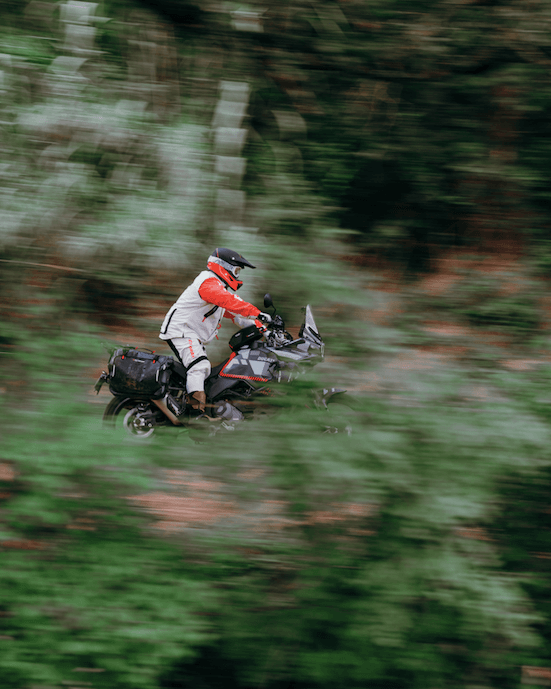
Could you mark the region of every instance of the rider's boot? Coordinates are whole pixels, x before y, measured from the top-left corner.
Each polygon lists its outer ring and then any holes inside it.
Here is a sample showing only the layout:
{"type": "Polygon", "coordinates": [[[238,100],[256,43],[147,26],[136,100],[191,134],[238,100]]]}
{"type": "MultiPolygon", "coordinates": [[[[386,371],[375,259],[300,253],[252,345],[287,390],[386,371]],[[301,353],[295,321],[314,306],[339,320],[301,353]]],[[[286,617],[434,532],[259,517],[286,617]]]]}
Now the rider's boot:
{"type": "Polygon", "coordinates": [[[189,413],[190,421],[194,423],[196,422],[205,423],[213,422],[217,420],[206,413],[207,399],[205,391],[195,391],[189,395],[189,399],[191,406],[190,412],[189,413]]]}
{"type": "Polygon", "coordinates": [[[222,421],[212,417],[206,413],[206,395],[204,391],[196,391],[188,395],[188,400],[191,408],[189,410],[189,430],[191,439],[198,443],[203,443],[217,431],[218,424],[211,422],[222,421]]]}

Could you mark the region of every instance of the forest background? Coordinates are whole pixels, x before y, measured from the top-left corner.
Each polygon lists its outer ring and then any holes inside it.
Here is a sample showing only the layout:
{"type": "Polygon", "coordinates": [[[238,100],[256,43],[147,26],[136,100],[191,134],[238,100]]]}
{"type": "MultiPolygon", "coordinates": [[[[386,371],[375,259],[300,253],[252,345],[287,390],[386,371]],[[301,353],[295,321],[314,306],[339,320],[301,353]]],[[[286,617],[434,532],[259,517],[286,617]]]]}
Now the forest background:
{"type": "MultiPolygon", "coordinates": [[[[0,464],[0,684],[3,689],[102,688],[411,689],[515,687],[551,683],[551,526],[549,310],[551,133],[551,4],[546,0],[357,0],[267,3],[107,0],[97,3],[6,0],[0,7],[0,379],[1,431],[0,464]],[[352,436],[320,435],[316,414],[282,414],[278,424],[259,423],[223,443],[200,445],[173,434],[140,446],[101,429],[102,392],[95,407],[92,386],[106,358],[102,341],[154,346],[163,314],[216,245],[234,247],[259,267],[246,273],[245,297],[258,305],[267,290],[292,328],[300,325],[300,306],[311,303],[329,354],[309,384],[343,385],[356,394],[356,424],[352,436]]],[[[211,359],[225,356],[223,336],[211,359]]]]}

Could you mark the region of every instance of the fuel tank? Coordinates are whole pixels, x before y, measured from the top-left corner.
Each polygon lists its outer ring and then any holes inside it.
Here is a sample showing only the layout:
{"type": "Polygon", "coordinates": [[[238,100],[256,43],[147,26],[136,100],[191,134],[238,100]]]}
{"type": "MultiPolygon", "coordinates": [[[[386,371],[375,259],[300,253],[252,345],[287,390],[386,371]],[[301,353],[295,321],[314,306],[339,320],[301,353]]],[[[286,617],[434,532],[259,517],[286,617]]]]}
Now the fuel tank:
{"type": "Polygon", "coordinates": [[[252,383],[264,383],[273,379],[278,360],[276,355],[263,347],[252,349],[245,347],[230,356],[227,360],[214,369],[205,384],[206,393],[211,399],[215,399],[224,391],[232,387],[237,381],[242,380],[252,383]]]}

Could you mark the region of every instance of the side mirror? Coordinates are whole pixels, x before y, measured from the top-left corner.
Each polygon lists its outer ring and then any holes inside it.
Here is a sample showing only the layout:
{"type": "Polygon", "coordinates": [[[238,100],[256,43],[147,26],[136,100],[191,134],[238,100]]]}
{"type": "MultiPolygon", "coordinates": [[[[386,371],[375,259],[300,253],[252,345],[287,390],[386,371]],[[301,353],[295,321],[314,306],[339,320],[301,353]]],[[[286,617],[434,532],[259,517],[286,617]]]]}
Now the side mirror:
{"type": "Polygon", "coordinates": [[[267,308],[273,308],[273,302],[270,293],[266,293],[264,297],[264,307],[267,308]]]}

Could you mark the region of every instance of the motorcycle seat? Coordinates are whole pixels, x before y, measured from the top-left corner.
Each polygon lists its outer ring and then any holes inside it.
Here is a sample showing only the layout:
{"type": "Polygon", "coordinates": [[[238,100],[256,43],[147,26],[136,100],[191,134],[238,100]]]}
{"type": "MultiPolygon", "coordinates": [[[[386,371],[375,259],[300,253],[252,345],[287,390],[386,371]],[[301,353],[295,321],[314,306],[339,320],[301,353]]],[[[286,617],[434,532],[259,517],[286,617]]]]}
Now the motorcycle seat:
{"type": "Polygon", "coordinates": [[[216,376],[217,376],[230,359],[226,358],[220,363],[214,367],[212,369],[210,374],[209,375],[206,380],[207,381],[216,376]]]}

